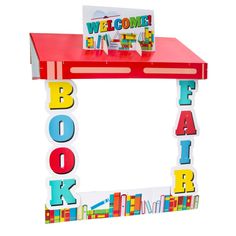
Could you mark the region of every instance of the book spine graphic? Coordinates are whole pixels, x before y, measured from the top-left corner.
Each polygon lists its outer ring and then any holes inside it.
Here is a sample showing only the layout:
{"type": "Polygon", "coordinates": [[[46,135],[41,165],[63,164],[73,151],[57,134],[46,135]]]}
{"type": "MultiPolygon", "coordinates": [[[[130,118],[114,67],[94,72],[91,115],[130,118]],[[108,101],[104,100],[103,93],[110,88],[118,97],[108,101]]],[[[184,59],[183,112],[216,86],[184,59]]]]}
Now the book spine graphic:
{"type": "Polygon", "coordinates": [[[109,195],[106,199],[98,201],[97,203],[90,206],[86,204],[80,206],[76,208],[68,208],[56,210],[52,210],[45,207],[45,223],[53,223],[79,220],[94,219],[114,217],[135,215],[156,213],[178,211],[196,209],[198,208],[199,199],[199,195],[187,196],[183,196],[161,195],[159,200],[147,199],[143,200],[142,193],[138,193],[133,195],[125,194],[120,192],[116,192],[109,195]],[[108,207],[104,207],[105,204],[108,207]]]}

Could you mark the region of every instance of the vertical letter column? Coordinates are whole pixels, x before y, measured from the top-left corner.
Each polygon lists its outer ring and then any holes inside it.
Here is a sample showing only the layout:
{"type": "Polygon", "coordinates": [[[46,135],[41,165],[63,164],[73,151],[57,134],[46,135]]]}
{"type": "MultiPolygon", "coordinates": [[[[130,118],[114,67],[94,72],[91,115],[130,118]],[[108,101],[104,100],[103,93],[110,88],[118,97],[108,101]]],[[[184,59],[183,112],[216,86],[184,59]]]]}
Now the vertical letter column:
{"type": "Polygon", "coordinates": [[[173,170],[172,174],[173,178],[172,193],[174,195],[180,194],[181,195],[187,195],[191,194],[196,193],[197,189],[196,182],[196,173],[192,165],[193,160],[192,153],[193,142],[193,138],[197,133],[193,107],[194,101],[194,94],[196,90],[197,82],[193,80],[186,80],[182,81],[178,81],[177,83],[179,95],[178,104],[179,112],[176,130],[175,129],[175,134],[178,139],[179,151],[178,161],[177,165],[173,170]]]}
{"type": "Polygon", "coordinates": [[[75,192],[77,181],[74,175],[74,172],[77,160],[75,153],[70,145],[74,138],[76,129],[74,119],[72,118],[71,111],[75,105],[75,99],[74,95],[75,91],[75,85],[70,81],[65,82],[49,81],[46,85],[48,93],[48,100],[47,107],[50,113],[50,117],[47,129],[48,129],[48,136],[54,147],[51,150],[48,156],[48,161],[49,171],[51,175],[48,181],[48,198],[47,207],[51,209],[56,209],[68,207],[74,207],[78,205],[78,197],[75,192]]]}

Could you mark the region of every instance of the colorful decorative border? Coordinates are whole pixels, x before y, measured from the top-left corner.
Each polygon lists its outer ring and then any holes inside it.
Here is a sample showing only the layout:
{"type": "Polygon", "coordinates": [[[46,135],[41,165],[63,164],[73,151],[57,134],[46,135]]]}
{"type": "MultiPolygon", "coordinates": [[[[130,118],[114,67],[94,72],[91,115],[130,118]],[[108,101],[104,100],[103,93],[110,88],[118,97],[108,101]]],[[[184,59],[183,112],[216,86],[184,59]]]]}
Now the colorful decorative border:
{"type": "Polygon", "coordinates": [[[90,207],[85,204],[80,206],[76,208],[68,208],[56,210],[50,210],[47,208],[45,208],[45,223],[52,223],[73,221],[80,220],[85,220],[115,217],[126,216],[138,215],[145,214],[155,214],[165,212],[179,211],[197,209],[199,201],[199,195],[183,196],[161,195],[160,199],[155,202],[150,201],[142,200],[142,194],[140,193],[133,195],[122,194],[121,192],[114,192],[116,193],[110,194],[109,198],[105,199],[90,207]],[[96,209],[107,203],[109,203],[109,208],[96,209]]]}
{"type": "Polygon", "coordinates": [[[179,152],[177,165],[172,168],[173,185],[170,187],[164,187],[129,190],[120,190],[113,192],[89,192],[85,193],[78,191],[78,179],[76,175],[76,168],[78,160],[74,150],[72,141],[74,141],[77,124],[72,113],[73,109],[76,105],[76,86],[70,81],[47,81],[46,86],[48,93],[48,99],[47,104],[51,115],[48,122],[48,136],[54,147],[49,156],[48,167],[50,174],[48,188],[48,199],[45,213],[46,223],[91,219],[136,215],[193,209],[197,209],[199,198],[197,194],[196,173],[192,165],[193,163],[192,151],[193,143],[193,138],[197,133],[197,128],[194,113],[194,96],[197,89],[197,82],[193,80],[182,80],[177,82],[179,96],[178,101],[179,114],[175,134],[179,143],[179,152]],[[60,146],[54,144],[59,142],[60,146]],[[56,111],[60,109],[60,114],[56,111]]]}

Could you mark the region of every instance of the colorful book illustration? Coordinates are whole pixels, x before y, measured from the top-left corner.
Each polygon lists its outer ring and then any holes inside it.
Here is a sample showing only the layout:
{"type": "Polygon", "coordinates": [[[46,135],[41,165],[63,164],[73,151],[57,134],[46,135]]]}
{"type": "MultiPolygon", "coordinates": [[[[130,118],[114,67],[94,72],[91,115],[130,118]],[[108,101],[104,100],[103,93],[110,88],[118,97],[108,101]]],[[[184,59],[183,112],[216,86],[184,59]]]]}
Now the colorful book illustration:
{"type": "Polygon", "coordinates": [[[130,215],[134,215],[135,203],[135,196],[131,196],[130,203],[130,215]]]}
{"type": "Polygon", "coordinates": [[[153,213],[151,204],[149,200],[148,201],[144,201],[144,203],[146,207],[147,213],[149,214],[153,213]]]}
{"type": "Polygon", "coordinates": [[[134,215],[139,215],[141,210],[141,203],[142,199],[141,201],[142,197],[142,194],[135,194],[134,210],[134,215]]]}
{"type": "Polygon", "coordinates": [[[156,208],[154,213],[160,213],[161,204],[161,200],[157,200],[159,201],[156,201],[156,208]]]}
{"type": "Polygon", "coordinates": [[[102,37],[101,35],[98,35],[97,42],[97,46],[96,47],[97,49],[101,49],[102,37]]]}
{"type": "Polygon", "coordinates": [[[60,222],[60,210],[58,209],[59,210],[54,210],[54,221],[55,223],[60,222]]]}
{"type": "Polygon", "coordinates": [[[187,210],[187,196],[183,196],[182,210],[187,210]]]}
{"type": "Polygon", "coordinates": [[[191,209],[191,206],[192,196],[187,196],[187,201],[186,206],[187,210],[191,209]]]}
{"type": "Polygon", "coordinates": [[[175,200],[173,196],[170,196],[169,205],[169,211],[174,211],[175,203],[175,201],[173,200],[175,200]]]}
{"type": "Polygon", "coordinates": [[[193,195],[191,201],[190,209],[194,209],[195,197],[193,195]]]}
{"type": "Polygon", "coordinates": [[[197,209],[198,208],[199,200],[199,196],[197,194],[194,198],[194,209],[197,209]]]}
{"type": "Polygon", "coordinates": [[[183,209],[183,196],[179,196],[178,199],[178,205],[177,210],[180,211],[183,209]]]}
{"type": "Polygon", "coordinates": [[[114,194],[111,194],[110,197],[110,202],[109,213],[109,217],[113,217],[114,203],[114,194]]]}
{"type": "Polygon", "coordinates": [[[113,212],[113,217],[117,217],[120,216],[121,210],[121,193],[114,193],[114,197],[113,212]]]}
{"type": "Polygon", "coordinates": [[[161,204],[160,202],[160,212],[164,212],[165,196],[166,195],[161,195],[160,200],[161,204]]]}
{"type": "Polygon", "coordinates": [[[161,195],[159,200],[154,200],[154,197],[149,199],[142,200],[143,194],[139,193],[132,195],[127,194],[123,194],[119,191],[109,195],[106,199],[97,202],[89,207],[86,203],[76,208],[69,208],[57,210],[51,210],[45,207],[45,223],[54,223],[59,222],[80,220],[93,219],[114,217],[123,216],[129,216],[133,215],[157,213],[165,212],[180,211],[194,209],[198,208],[199,197],[198,195],[192,196],[183,196],[161,195]],[[102,209],[99,208],[106,204],[109,203],[109,207],[102,209]]]}
{"type": "Polygon", "coordinates": [[[157,202],[153,202],[152,207],[152,213],[157,213],[157,202]]]}
{"type": "Polygon", "coordinates": [[[77,208],[70,208],[70,221],[74,221],[77,220],[77,208]]]}
{"type": "Polygon", "coordinates": [[[127,195],[126,194],[122,194],[121,197],[121,216],[125,216],[126,214],[126,207],[127,195]]]}
{"type": "Polygon", "coordinates": [[[86,37],[86,47],[89,49],[93,49],[95,44],[94,39],[94,37],[86,37]]]}
{"type": "Polygon", "coordinates": [[[64,211],[64,215],[65,221],[70,221],[70,209],[65,209],[64,211]]]}
{"type": "Polygon", "coordinates": [[[144,203],[144,201],[142,201],[141,204],[141,214],[146,214],[146,207],[144,203]]]}
{"type": "Polygon", "coordinates": [[[174,197],[174,209],[172,210],[177,211],[178,209],[178,197],[174,197]]]}
{"type": "Polygon", "coordinates": [[[56,210],[49,210],[49,221],[50,223],[54,223],[55,222],[54,219],[54,211],[56,210]]]}
{"type": "Polygon", "coordinates": [[[45,223],[50,223],[50,210],[46,208],[45,209],[45,223]]]}
{"type": "Polygon", "coordinates": [[[129,216],[130,214],[131,200],[131,196],[129,195],[127,196],[126,205],[126,216],[129,216]]]}
{"type": "Polygon", "coordinates": [[[64,214],[65,210],[66,209],[60,209],[60,222],[64,222],[65,220],[64,214]]]}
{"type": "Polygon", "coordinates": [[[109,216],[109,209],[99,209],[95,210],[89,210],[87,211],[87,215],[88,219],[92,219],[103,218],[108,218],[109,216]]]}
{"type": "Polygon", "coordinates": [[[168,212],[169,211],[170,203],[170,195],[166,195],[168,196],[165,196],[164,208],[164,212],[168,212]]]}
{"type": "Polygon", "coordinates": [[[77,213],[78,208],[62,209],[50,210],[46,208],[45,209],[45,223],[55,223],[67,221],[71,221],[78,220],[77,213]]]}

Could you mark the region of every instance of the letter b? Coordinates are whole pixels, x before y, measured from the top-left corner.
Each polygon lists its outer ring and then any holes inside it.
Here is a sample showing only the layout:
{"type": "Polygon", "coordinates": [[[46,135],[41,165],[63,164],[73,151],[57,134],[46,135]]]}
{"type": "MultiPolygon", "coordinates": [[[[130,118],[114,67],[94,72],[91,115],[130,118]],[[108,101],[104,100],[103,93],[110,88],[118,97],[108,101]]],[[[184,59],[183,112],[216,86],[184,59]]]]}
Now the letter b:
{"type": "Polygon", "coordinates": [[[71,83],[67,82],[48,82],[48,84],[50,91],[50,97],[49,108],[52,109],[66,109],[71,108],[74,104],[74,100],[72,96],[71,95],[73,92],[73,87],[71,83]]]}

